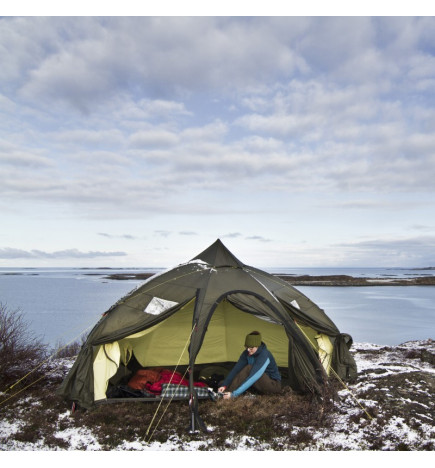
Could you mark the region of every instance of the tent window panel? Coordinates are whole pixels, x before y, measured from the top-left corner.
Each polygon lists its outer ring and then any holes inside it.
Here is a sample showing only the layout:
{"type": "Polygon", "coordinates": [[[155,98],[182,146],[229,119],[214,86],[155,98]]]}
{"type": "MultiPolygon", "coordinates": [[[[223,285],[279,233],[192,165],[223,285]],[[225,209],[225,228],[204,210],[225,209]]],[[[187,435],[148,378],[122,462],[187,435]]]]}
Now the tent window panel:
{"type": "Polygon", "coordinates": [[[283,327],[260,319],[253,315],[239,310],[227,301],[222,301],[215,311],[210,322],[200,351],[196,360],[197,363],[211,363],[216,362],[237,361],[244,348],[244,340],[246,335],[254,330],[258,330],[262,335],[263,340],[274,356],[278,366],[288,367],[288,338],[283,327]]]}
{"type": "Polygon", "coordinates": [[[159,315],[163,312],[174,306],[178,305],[178,303],[173,301],[170,301],[156,297],[152,297],[154,298],[149,302],[147,306],[144,310],[144,312],[154,315],[159,315]]]}

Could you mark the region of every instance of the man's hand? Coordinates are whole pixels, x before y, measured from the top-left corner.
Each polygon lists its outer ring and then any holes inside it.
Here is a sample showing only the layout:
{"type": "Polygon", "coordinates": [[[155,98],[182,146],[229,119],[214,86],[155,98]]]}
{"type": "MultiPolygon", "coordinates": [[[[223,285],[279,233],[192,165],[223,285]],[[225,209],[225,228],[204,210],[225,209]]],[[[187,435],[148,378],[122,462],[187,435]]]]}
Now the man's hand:
{"type": "Polygon", "coordinates": [[[231,392],[227,392],[223,394],[223,399],[231,399],[232,395],[232,393],[231,392]]]}

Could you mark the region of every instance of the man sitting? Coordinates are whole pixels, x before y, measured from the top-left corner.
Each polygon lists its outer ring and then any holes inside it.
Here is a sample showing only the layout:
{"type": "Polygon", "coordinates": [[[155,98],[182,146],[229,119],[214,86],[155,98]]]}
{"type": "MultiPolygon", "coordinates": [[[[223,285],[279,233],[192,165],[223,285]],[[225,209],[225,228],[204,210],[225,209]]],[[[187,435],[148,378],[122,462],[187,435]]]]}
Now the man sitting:
{"type": "Polygon", "coordinates": [[[218,392],[223,394],[223,399],[229,399],[240,395],[252,386],[252,387],[264,394],[272,394],[281,392],[281,377],[278,367],[272,354],[267,348],[265,343],[262,342],[261,334],[256,330],[246,336],[245,343],[245,351],[242,352],[238,361],[228,375],[222,382],[221,387],[219,387],[218,392]]]}

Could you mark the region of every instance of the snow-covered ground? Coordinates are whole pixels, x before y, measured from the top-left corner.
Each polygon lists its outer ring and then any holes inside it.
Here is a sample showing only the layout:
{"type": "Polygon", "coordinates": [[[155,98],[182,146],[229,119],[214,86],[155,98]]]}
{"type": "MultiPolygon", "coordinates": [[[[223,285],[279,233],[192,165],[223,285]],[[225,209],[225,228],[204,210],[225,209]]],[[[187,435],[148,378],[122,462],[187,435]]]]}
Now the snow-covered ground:
{"type": "MultiPolygon", "coordinates": [[[[401,450],[420,451],[435,451],[435,368],[434,364],[435,344],[433,340],[409,342],[395,347],[388,347],[364,343],[354,344],[353,349],[359,372],[357,381],[339,390],[332,416],[332,425],[326,428],[303,427],[293,426],[291,430],[294,435],[301,431],[310,433],[306,443],[291,446],[285,438],[275,440],[274,448],[269,444],[256,439],[255,433],[232,437],[228,442],[228,451],[277,451],[276,446],[285,451],[397,451],[401,450]]],[[[58,429],[52,436],[65,443],[56,450],[43,439],[28,442],[16,437],[23,428],[27,409],[31,405],[39,405],[38,399],[23,396],[11,411],[5,413],[0,421],[0,451],[100,451],[105,450],[92,430],[86,427],[75,427],[70,411],[62,411],[55,415],[58,429]]],[[[112,451],[209,451],[218,450],[214,444],[213,427],[209,427],[208,433],[190,440],[184,436],[172,435],[164,442],[137,440],[123,441],[112,451]]]]}

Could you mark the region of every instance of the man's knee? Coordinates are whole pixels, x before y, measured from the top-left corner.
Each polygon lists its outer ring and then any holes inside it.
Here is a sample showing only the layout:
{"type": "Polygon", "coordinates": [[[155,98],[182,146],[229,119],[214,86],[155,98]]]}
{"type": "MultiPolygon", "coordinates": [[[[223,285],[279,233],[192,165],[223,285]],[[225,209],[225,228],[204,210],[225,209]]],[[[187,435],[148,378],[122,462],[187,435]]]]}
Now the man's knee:
{"type": "Polygon", "coordinates": [[[263,374],[261,378],[254,384],[254,387],[259,391],[265,394],[270,394],[279,393],[281,390],[281,382],[276,380],[271,379],[267,374],[263,374]]]}
{"type": "Polygon", "coordinates": [[[229,385],[228,389],[229,391],[233,391],[235,390],[246,380],[250,373],[252,368],[252,365],[246,365],[234,378],[231,384],[229,385]]]}

